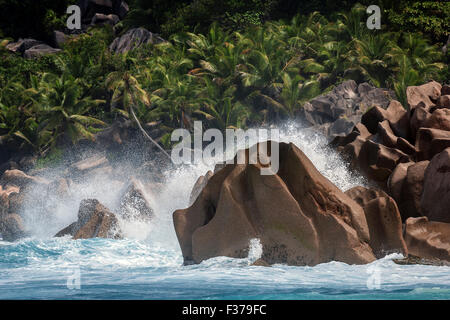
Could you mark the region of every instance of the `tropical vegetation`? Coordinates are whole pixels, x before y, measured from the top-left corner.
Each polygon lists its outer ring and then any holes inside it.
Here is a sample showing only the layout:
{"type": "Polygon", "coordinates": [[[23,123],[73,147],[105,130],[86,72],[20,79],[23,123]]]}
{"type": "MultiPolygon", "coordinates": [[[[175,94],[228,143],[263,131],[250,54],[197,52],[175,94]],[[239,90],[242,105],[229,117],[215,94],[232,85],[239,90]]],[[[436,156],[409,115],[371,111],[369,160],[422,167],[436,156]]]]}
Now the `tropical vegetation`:
{"type": "MultiPolygon", "coordinates": [[[[32,60],[27,60],[8,52],[5,47],[9,40],[2,40],[0,46],[0,138],[21,150],[35,151],[43,156],[58,145],[77,142],[82,139],[93,139],[95,133],[119,118],[132,119],[138,127],[143,123],[159,121],[161,130],[165,133],[160,142],[167,148],[170,144],[170,133],[177,128],[191,128],[193,120],[201,120],[206,128],[242,128],[296,116],[304,103],[347,79],[353,79],[358,82],[366,81],[375,86],[392,88],[406,109],[405,92],[407,86],[420,84],[431,79],[443,82],[448,81],[448,53],[444,54],[437,45],[433,44],[422,33],[400,31],[383,26],[382,30],[367,30],[365,6],[356,4],[347,11],[335,14],[312,12],[306,15],[300,13],[288,19],[263,20],[279,2],[268,7],[258,6],[266,11],[256,15],[234,1],[224,1],[235,9],[225,24],[212,20],[208,28],[198,27],[198,33],[194,24],[165,18],[157,27],[166,34],[168,41],[140,48],[125,54],[112,54],[107,47],[115,35],[111,27],[94,27],[84,34],[70,38],[61,53],[32,60]],[[233,27],[233,19],[248,22],[233,27]],[[247,15],[248,20],[240,19],[240,15],[247,15]]],[[[144,6],[145,1],[141,1],[124,22],[123,30],[140,24],[144,26],[145,14],[157,14],[144,6]]],[[[176,8],[184,12],[192,9],[187,3],[176,8]]],[[[216,1],[201,1],[206,5],[216,1]]]]}

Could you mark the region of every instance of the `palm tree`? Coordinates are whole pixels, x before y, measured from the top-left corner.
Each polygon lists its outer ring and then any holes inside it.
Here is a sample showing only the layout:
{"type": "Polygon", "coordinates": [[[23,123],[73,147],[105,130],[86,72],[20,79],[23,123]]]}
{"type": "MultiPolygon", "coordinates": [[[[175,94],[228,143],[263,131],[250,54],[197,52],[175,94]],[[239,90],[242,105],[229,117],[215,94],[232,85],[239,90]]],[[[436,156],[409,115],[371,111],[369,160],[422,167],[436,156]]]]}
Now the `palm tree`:
{"type": "Polygon", "coordinates": [[[122,115],[128,118],[130,114],[140,130],[147,139],[149,140],[169,158],[171,157],[168,154],[156,141],[152,139],[142,127],[135,113],[134,108],[139,102],[146,106],[150,106],[150,100],[146,92],[142,88],[137,79],[127,71],[116,71],[109,74],[106,81],[107,88],[113,91],[112,101],[121,103],[124,109],[117,109],[122,115]]]}
{"type": "Polygon", "coordinates": [[[39,123],[39,150],[45,153],[61,139],[76,142],[81,138],[94,139],[93,130],[94,126],[105,126],[104,122],[88,115],[91,108],[106,102],[103,100],[94,100],[89,97],[82,96],[79,80],[66,73],[60,76],[50,73],[44,73],[40,78],[32,77],[32,88],[28,89],[27,93],[33,102],[32,109],[32,113],[36,115],[37,122],[39,123]]]}

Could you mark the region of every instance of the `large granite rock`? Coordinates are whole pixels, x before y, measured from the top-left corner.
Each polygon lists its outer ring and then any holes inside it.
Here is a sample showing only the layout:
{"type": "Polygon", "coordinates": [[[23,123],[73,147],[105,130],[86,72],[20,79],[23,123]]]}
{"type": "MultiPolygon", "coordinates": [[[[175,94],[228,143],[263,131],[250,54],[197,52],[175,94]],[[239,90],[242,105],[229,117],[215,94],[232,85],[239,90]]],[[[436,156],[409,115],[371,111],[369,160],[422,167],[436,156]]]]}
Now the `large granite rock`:
{"type": "Polygon", "coordinates": [[[122,236],[117,217],[105,207],[96,199],[90,199],[81,201],[78,216],[78,220],[62,230],[58,232],[55,236],[58,237],[69,235],[74,239],[85,239],[98,237],[101,238],[107,238],[120,239],[122,236]]]}
{"type": "Polygon", "coordinates": [[[328,180],[320,174],[304,153],[293,144],[279,143],[280,167],[276,175],[260,175],[261,164],[248,164],[248,155],[241,149],[246,158],[246,165],[229,164],[216,172],[209,180],[193,204],[189,208],[176,211],[173,216],[175,229],[182,251],[185,263],[199,263],[206,259],[218,256],[227,256],[241,258],[247,255],[250,238],[259,238],[263,248],[262,259],[270,264],[281,263],[292,265],[312,265],[332,261],[340,261],[352,264],[364,264],[374,260],[386,251],[404,252],[405,248],[401,238],[401,222],[394,203],[387,196],[375,197],[365,196],[362,205],[340,190],[328,180]],[[388,241],[380,230],[390,232],[388,241]],[[376,217],[382,212],[390,212],[384,217],[376,217]],[[378,234],[371,239],[373,231],[378,234]]]}
{"type": "Polygon", "coordinates": [[[110,50],[116,53],[125,53],[132,50],[136,49],[144,45],[149,44],[157,44],[166,41],[160,37],[160,36],[149,31],[144,28],[136,28],[128,31],[124,34],[113,41],[109,47],[110,50]]]}

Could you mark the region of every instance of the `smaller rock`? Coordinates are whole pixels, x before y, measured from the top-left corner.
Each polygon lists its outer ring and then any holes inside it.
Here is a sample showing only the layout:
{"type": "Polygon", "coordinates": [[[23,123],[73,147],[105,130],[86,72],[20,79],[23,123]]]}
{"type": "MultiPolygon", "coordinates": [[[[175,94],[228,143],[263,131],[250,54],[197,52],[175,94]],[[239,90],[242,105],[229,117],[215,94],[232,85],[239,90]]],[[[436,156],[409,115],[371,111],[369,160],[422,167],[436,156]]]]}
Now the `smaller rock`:
{"type": "Polygon", "coordinates": [[[427,217],[420,217],[416,218],[410,218],[406,220],[406,225],[404,237],[409,253],[420,258],[431,259],[436,259],[450,261],[450,224],[446,223],[429,221],[427,217]]]}
{"type": "Polygon", "coordinates": [[[415,256],[410,254],[406,258],[402,259],[393,259],[393,262],[399,265],[422,265],[441,266],[450,266],[450,262],[444,261],[437,259],[426,259],[415,256]]]}
{"type": "Polygon", "coordinates": [[[38,58],[45,55],[60,53],[61,49],[57,49],[45,44],[38,44],[40,45],[36,45],[29,49],[25,51],[24,56],[25,58],[29,59],[38,58]]]}
{"type": "Polygon", "coordinates": [[[71,166],[75,171],[80,172],[86,172],[96,168],[107,166],[109,163],[106,157],[104,156],[100,156],[96,155],[80,161],[73,164],[71,166]]]}
{"type": "Polygon", "coordinates": [[[271,265],[269,264],[264,260],[260,258],[261,259],[258,259],[250,265],[253,266],[258,266],[267,267],[271,267],[271,265]]]}
{"type": "Polygon", "coordinates": [[[62,48],[63,46],[66,42],[68,38],[66,34],[60,31],[55,31],[57,30],[53,31],[53,44],[58,48],[62,48]]]}
{"type": "Polygon", "coordinates": [[[91,21],[91,25],[100,24],[109,24],[113,26],[120,22],[120,18],[117,15],[113,14],[106,15],[101,13],[96,13],[92,19],[91,21]]]}
{"type": "Polygon", "coordinates": [[[81,200],[78,216],[78,220],[57,233],[54,237],[61,237],[67,235],[71,235],[75,239],[86,239],[98,237],[103,238],[108,238],[119,239],[123,237],[118,222],[117,217],[105,207],[96,199],[81,200]]]}
{"type": "Polygon", "coordinates": [[[435,81],[431,81],[427,83],[420,86],[413,86],[407,87],[406,93],[407,95],[407,101],[411,109],[416,108],[420,104],[427,109],[434,104],[432,100],[437,100],[441,93],[442,85],[435,81]]]}
{"type": "Polygon", "coordinates": [[[120,210],[121,216],[125,219],[130,220],[149,221],[154,215],[150,200],[143,184],[139,181],[135,179],[132,179],[130,184],[126,187],[121,198],[120,205],[120,210]]]}
{"type": "Polygon", "coordinates": [[[125,53],[129,51],[133,50],[147,44],[158,44],[166,41],[159,36],[143,28],[136,28],[130,30],[124,34],[120,37],[116,38],[112,43],[109,48],[112,51],[116,53],[125,53]]]}
{"type": "Polygon", "coordinates": [[[18,170],[6,170],[3,175],[1,179],[1,184],[5,186],[7,185],[11,185],[19,187],[24,187],[29,184],[33,183],[43,185],[48,185],[49,183],[50,182],[45,179],[40,177],[31,176],[26,174],[22,171],[18,170]]]}
{"type": "Polygon", "coordinates": [[[13,42],[8,44],[6,47],[9,50],[13,52],[23,54],[27,50],[37,45],[45,44],[41,41],[40,41],[33,39],[20,39],[16,42],[13,42]]]}
{"type": "Polygon", "coordinates": [[[15,241],[25,236],[25,232],[22,219],[19,215],[15,214],[10,214],[0,219],[0,233],[4,241],[11,241],[9,242],[15,241]]]}

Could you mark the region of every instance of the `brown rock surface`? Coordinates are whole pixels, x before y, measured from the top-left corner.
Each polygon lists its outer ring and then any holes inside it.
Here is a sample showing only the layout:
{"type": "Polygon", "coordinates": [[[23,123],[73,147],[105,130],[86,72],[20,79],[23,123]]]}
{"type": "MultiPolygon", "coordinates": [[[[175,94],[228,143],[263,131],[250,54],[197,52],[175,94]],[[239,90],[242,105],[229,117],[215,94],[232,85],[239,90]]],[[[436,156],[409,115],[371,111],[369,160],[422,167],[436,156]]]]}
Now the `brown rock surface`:
{"type": "Polygon", "coordinates": [[[95,199],[81,200],[78,216],[78,220],[62,230],[54,236],[58,237],[70,235],[75,239],[85,239],[98,237],[103,238],[112,238],[116,239],[121,238],[121,233],[116,216],[112,213],[95,199]]]}
{"type": "Polygon", "coordinates": [[[422,196],[420,201],[420,205],[423,215],[427,216],[430,220],[450,223],[450,148],[447,149],[433,157],[428,166],[425,173],[422,196]]]}
{"type": "Polygon", "coordinates": [[[429,221],[427,217],[420,217],[416,218],[410,218],[406,221],[406,225],[404,238],[410,254],[421,258],[430,259],[436,259],[450,261],[450,224],[446,223],[429,221]]]}
{"type": "Polygon", "coordinates": [[[435,81],[431,81],[427,83],[419,86],[412,86],[408,87],[406,91],[407,97],[407,101],[411,109],[416,108],[420,104],[424,105],[425,108],[429,108],[434,104],[432,100],[437,100],[440,95],[441,95],[441,91],[442,85],[435,81]]]}
{"type": "MultiPolygon", "coordinates": [[[[374,239],[375,248],[369,247],[370,232],[365,212],[362,207],[320,174],[308,158],[293,144],[280,143],[280,167],[278,174],[265,176],[260,174],[260,164],[227,165],[211,177],[205,187],[191,207],[176,211],[173,216],[175,229],[182,250],[185,263],[197,263],[216,256],[246,257],[250,239],[259,238],[263,247],[262,259],[270,264],[281,263],[292,265],[311,265],[334,260],[354,264],[360,264],[372,261],[376,258],[374,251],[379,255],[384,248],[381,232],[378,240],[374,239]]],[[[377,213],[388,207],[387,220],[395,218],[395,202],[383,198],[367,205],[368,215],[372,218],[371,223],[382,231],[389,226],[383,222],[384,217],[376,217],[377,213]]],[[[398,221],[394,221],[390,229],[402,224],[398,221]]]]}
{"type": "Polygon", "coordinates": [[[351,189],[345,192],[348,196],[357,202],[364,210],[368,225],[370,236],[369,245],[373,250],[377,258],[381,258],[390,253],[397,252],[407,255],[406,245],[402,236],[402,224],[400,214],[397,206],[394,200],[381,190],[375,189],[369,189],[359,186],[351,189]]]}
{"type": "Polygon", "coordinates": [[[4,241],[15,241],[24,236],[25,234],[22,218],[16,214],[8,214],[0,219],[0,233],[4,241]]]}

